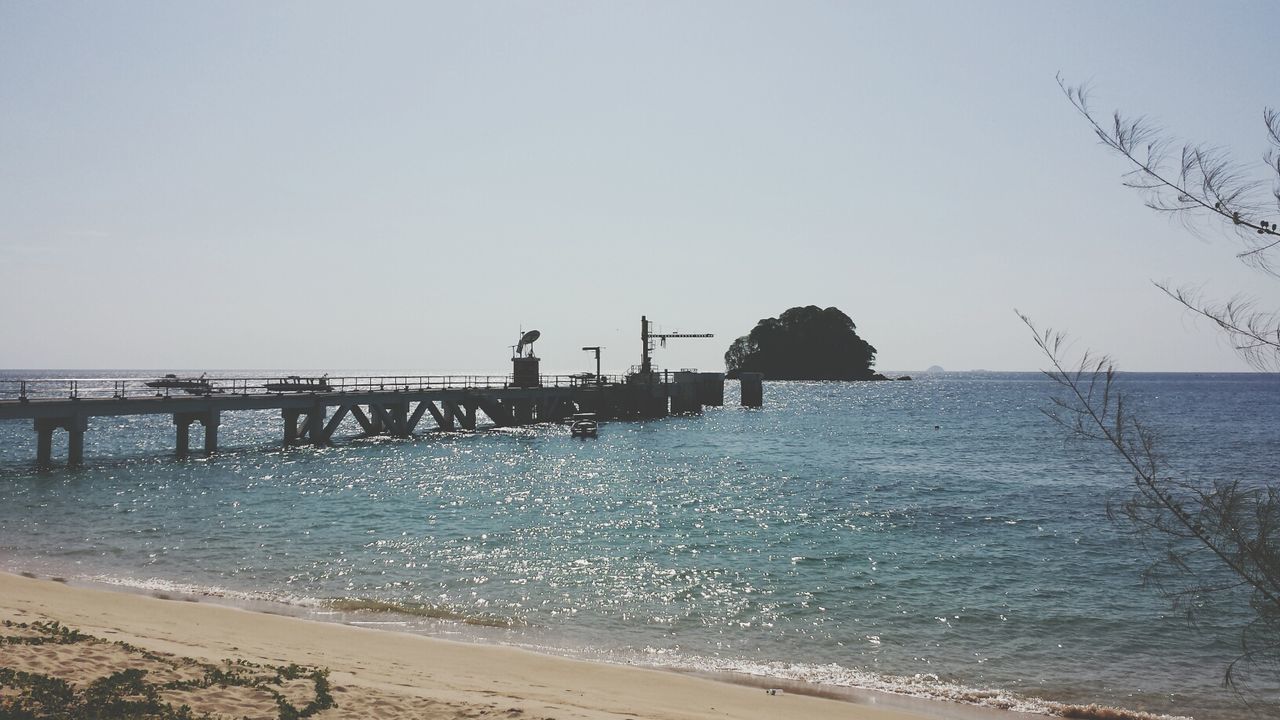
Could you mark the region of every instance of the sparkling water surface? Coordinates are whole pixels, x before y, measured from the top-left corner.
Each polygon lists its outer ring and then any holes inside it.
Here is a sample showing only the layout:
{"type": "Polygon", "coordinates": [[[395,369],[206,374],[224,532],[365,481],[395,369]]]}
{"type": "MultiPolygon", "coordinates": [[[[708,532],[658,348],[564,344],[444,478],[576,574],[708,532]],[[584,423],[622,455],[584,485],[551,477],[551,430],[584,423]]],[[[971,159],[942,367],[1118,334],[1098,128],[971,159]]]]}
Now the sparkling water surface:
{"type": "MultiPolygon", "coordinates": [[[[727,670],[1043,709],[1038,700],[1108,705],[1209,718],[1248,718],[1247,701],[1275,717],[1278,686],[1262,678],[1245,698],[1222,686],[1223,670],[1238,655],[1237,628],[1248,617],[1227,604],[1193,627],[1140,580],[1148,555],[1106,513],[1106,501],[1122,496],[1129,478],[1103,447],[1071,439],[1041,413],[1055,387],[1038,374],[956,374],[889,383],[767,383],[764,409],[709,408],[702,415],[603,424],[598,439],[573,439],[561,424],[465,433],[430,433],[408,440],[356,439],[354,421],[337,431],[337,447],[281,449],[279,411],[223,413],[218,455],[184,461],[172,459],[174,425],[168,415],[92,419],[86,439],[86,468],[34,470],[35,436],[29,422],[0,421],[0,559],[11,569],[291,601],[350,620],[408,617],[416,629],[617,660],[705,670],[727,670]]],[[[1269,375],[1128,374],[1122,379],[1177,465],[1202,476],[1264,480],[1280,458],[1280,381],[1269,375]]]]}

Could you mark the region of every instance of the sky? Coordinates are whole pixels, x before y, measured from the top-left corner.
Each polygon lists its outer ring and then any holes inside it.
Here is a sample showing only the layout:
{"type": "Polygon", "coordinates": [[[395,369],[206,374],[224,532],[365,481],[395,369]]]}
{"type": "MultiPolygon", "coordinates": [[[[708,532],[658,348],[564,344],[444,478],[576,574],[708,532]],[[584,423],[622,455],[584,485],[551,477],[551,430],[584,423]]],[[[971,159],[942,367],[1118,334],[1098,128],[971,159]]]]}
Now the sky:
{"type": "Polygon", "coordinates": [[[544,372],[577,372],[593,365],[582,346],[601,345],[606,373],[639,363],[641,315],[665,332],[714,332],[715,339],[673,340],[655,356],[661,367],[719,370],[728,345],[762,319],[798,305],[837,306],[851,316],[884,370],[1035,370],[1046,365],[1014,309],[1135,371],[1236,371],[1249,369],[1218,333],[1162,294],[1152,280],[1202,288],[1208,297],[1254,296],[1263,307],[1280,307],[1280,281],[1240,264],[1231,239],[1192,234],[1120,184],[1126,165],[1101,146],[1061,93],[1054,76],[1092,84],[1095,107],[1151,117],[1175,137],[1220,146],[1263,175],[1263,107],[1275,106],[1280,47],[1260,30],[1279,26],[1280,5],[1268,2],[878,3],[622,2],[0,2],[0,368],[289,368],[504,372],[520,330],[539,329],[544,372]]]}

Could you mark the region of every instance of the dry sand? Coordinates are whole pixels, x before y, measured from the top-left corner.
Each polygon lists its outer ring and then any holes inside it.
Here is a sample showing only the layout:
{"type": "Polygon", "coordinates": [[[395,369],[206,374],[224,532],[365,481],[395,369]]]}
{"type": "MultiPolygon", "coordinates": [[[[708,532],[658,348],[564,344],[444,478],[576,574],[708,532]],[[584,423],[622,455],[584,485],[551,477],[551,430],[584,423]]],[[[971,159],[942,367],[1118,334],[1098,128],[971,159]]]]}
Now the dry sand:
{"type": "MultiPolygon", "coordinates": [[[[59,677],[79,687],[127,667],[148,670],[147,678],[157,682],[199,677],[207,666],[231,659],[272,666],[295,664],[328,669],[335,706],[311,716],[318,718],[495,718],[542,720],[649,718],[674,720],[722,718],[761,719],[796,718],[860,720],[920,720],[924,718],[1028,717],[970,707],[868,694],[850,702],[787,692],[771,695],[760,688],[669,672],[548,656],[506,647],[453,642],[408,634],[259,613],[212,604],[159,599],[133,594],[80,587],[0,573],[0,620],[29,624],[53,619],[93,638],[64,644],[0,644],[0,667],[59,677]]],[[[162,700],[217,717],[277,718],[275,696],[256,687],[214,687],[167,691],[162,700]]],[[[314,695],[311,680],[294,678],[270,687],[301,709],[314,695]]],[[[11,636],[35,632],[10,624],[0,634],[11,636]]],[[[240,665],[247,673],[272,674],[256,665],[240,665]]]]}

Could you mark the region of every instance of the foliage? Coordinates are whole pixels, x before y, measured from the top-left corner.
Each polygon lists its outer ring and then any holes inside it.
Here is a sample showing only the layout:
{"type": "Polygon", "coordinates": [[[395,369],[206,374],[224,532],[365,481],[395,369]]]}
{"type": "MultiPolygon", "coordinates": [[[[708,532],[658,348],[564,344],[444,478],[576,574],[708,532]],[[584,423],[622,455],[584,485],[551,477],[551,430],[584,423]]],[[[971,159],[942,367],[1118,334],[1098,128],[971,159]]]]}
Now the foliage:
{"type": "MultiPolygon", "coordinates": [[[[1280,243],[1280,133],[1280,112],[1267,107],[1262,115],[1269,147],[1263,157],[1266,173],[1254,173],[1236,163],[1222,150],[1208,145],[1174,144],[1157,126],[1142,118],[1128,118],[1117,112],[1105,124],[1090,108],[1087,87],[1067,85],[1060,76],[1058,83],[1074,107],[1092,127],[1101,144],[1122,156],[1133,167],[1125,176],[1125,185],[1142,191],[1149,208],[1178,217],[1189,228],[1198,233],[1218,231],[1233,238],[1243,247],[1236,256],[1269,274],[1277,274],[1272,257],[1280,243]]],[[[1236,349],[1259,370],[1280,370],[1280,314],[1259,309],[1252,300],[1238,296],[1225,301],[1206,301],[1196,289],[1156,283],[1159,288],[1184,306],[1214,323],[1228,335],[1236,349]]]]}
{"type": "Polygon", "coordinates": [[[877,349],[858,336],[855,325],[848,315],[834,307],[823,309],[811,305],[791,308],[778,317],[761,319],[748,335],[736,339],[724,356],[729,377],[735,377],[742,372],[761,372],[769,380],[866,380],[876,377],[872,370],[877,349]]]}
{"type": "Polygon", "coordinates": [[[1113,518],[1126,520],[1154,559],[1143,572],[1143,582],[1161,592],[1192,619],[1213,607],[1208,601],[1217,596],[1228,602],[1243,600],[1252,610],[1251,619],[1239,632],[1243,654],[1225,670],[1227,682],[1234,682],[1241,661],[1270,671],[1280,667],[1280,491],[1273,485],[1248,486],[1238,481],[1204,481],[1179,475],[1159,450],[1158,434],[1131,411],[1125,394],[1116,384],[1116,369],[1110,358],[1085,355],[1073,362],[1064,356],[1065,336],[1051,331],[1038,332],[1028,317],[1021,317],[1035,334],[1037,344],[1050,360],[1051,369],[1044,372],[1065,391],[1046,414],[1080,437],[1103,441],[1115,450],[1132,476],[1134,492],[1108,508],[1113,518]]]}
{"type": "MultiPolygon", "coordinates": [[[[1213,598],[1247,604],[1250,621],[1239,629],[1242,655],[1226,669],[1226,681],[1234,684],[1245,667],[1273,674],[1280,665],[1280,488],[1273,482],[1246,484],[1236,480],[1205,480],[1178,474],[1161,452],[1157,434],[1132,411],[1117,383],[1115,366],[1109,358],[1085,354],[1074,362],[1065,356],[1063,335],[1038,329],[1022,315],[1052,366],[1045,373],[1064,390],[1049,415],[1082,437],[1103,441],[1114,449],[1133,478],[1132,494],[1110,508],[1113,517],[1125,519],[1154,556],[1143,577],[1191,617],[1210,609],[1213,598]]],[[[1265,272],[1275,274],[1270,256],[1280,244],[1280,226],[1266,214],[1280,210],[1280,115],[1268,108],[1262,115],[1271,148],[1265,157],[1269,180],[1249,172],[1218,149],[1203,145],[1175,144],[1146,119],[1129,119],[1116,112],[1105,124],[1090,109],[1086,88],[1067,85],[1059,76],[1058,81],[1071,103],[1092,127],[1100,142],[1133,165],[1124,183],[1143,192],[1150,208],[1179,217],[1188,227],[1198,232],[1214,227],[1244,245],[1238,257],[1265,272]]],[[[1198,292],[1156,283],[1167,295],[1224,330],[1242,356],[1260,369],[1280,368],[1280,318],[1239,297],[1218,303],[1204,301],[1198,292]]]]}
{"type": "MultiPolygon", "coordinates": [[[[159,683],[150,681],[146,670],[135,668],[120,670],[80,688],[62,679],[43,674],[26,672],[3,666],[4,659],[0,657],[0,717],[18,720],[56,718],[75,720],[103,720],[131,718],[146,718],[158,720],[194,720],[211,717],[206,714],[197,715],[187,706],[174,707],[162,698],[163,691],[200,689],[229,686],[251,688],[267,693],[276,703],[279,720],[300,720],[336,706],[330,691],[328,671],[291,664],[286,666],[264,666],[241,660],[212,665],[152,652],[121,642],[113,644],[141,658],[173,667],[192,666],[202,671],[202,678],[159,683]],[[312,699],[302,708],[294,707],[278,689],[288,680],[309,679],[313,687],[312,699]]],[[[0,636],[0,645],[82,644],[107,644],[101,640],[52,622],[20,623],[4,621],[4,629],[26,631],[19,634],[0,636]]]]}

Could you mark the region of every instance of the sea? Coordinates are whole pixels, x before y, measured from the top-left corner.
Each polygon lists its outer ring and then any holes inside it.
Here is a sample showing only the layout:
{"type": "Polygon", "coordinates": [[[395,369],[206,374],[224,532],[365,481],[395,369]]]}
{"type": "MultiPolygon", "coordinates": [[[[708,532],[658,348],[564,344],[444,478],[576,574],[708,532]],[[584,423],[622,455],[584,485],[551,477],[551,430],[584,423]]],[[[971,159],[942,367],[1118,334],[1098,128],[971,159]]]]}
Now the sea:
{"type": "MultiPolygon", "coordinates": [[[[902,382],[766,382],[764,408],[739,408],[737,383],[726,383],[726,406],[661,420],[604,422],[597,438],[573,438],[563,424],[420,434],[409,439],[359,438],[353,421],[337,430],[333,448],[282,447],[280,411],[223,413],[218,454],[175,459],[172,417],[93,418],[86,436],[84,468],[34,468],[36,436],[30,422],[0,421],[0,568],[158,595],[263,608],[285,607],[302,616],[579,657],[829,691],[852,688],[1046,714],[1090,704],[1170,716],[1234,719],[1280,716],[1280,683],[1273,672],[1244,672],[1248,683],[1226,686],[1223,673],[1241,655],[1240,630],[1251,618],[1246,597],[1199,597],[1195,623],[1142,577],[1156,553],[1107,509],[1132,494],[1132,477],[1105,445],[1074,436],[1044,415],[1059,388],[1039,373],[937,373],[902,382]]],[[[1125,374],[1117,380],[1181,477],[1267,483],[1280,463],[1280,377],[1268,374],[1125,374]]],[[[78,376],[50,371],[3,371],[0,380],[78,376]]]]}

